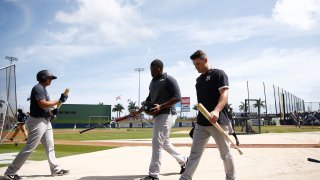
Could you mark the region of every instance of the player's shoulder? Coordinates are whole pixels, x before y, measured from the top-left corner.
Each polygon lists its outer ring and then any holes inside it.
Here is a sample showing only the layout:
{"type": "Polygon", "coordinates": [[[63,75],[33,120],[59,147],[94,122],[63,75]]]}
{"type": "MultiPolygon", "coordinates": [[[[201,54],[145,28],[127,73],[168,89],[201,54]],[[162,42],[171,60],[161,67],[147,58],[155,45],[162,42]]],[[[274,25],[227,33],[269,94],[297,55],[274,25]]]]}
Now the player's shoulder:
{"type": "Polygon", "coordinates": [[[33,89],[43,89],[44,88],[41,84],[38,84],[34,85],[33,89]]]}
{"type": "Polygon", "coordinates": [[[32,91],[38,91],[36,92],[42,91],[46,90],[45,89],[41,84],[36,84],[32,89],[32,91]]]}
{"type": "Polygon", "coordinates": [[[223,76],[227,76],[227,75],[224,70],[218,69],[211,69],[209,72],[210,75],[213,76],[219,76],[217,77],[223,76]]]}
{"type": "Polygon", "coordinates": [[[209,72],[209,73],[214,74],[225,74],[225,71],[221,69],[213,68],[215,69],[211,69],[209,72]]]}
{"type": "Polygon", "coordinates": [[[169,81],[176,81],[176,80],[173,76],[166,74],[168,73],[163,73],[165,74],[163,75],[166,80],[169,81]]]}

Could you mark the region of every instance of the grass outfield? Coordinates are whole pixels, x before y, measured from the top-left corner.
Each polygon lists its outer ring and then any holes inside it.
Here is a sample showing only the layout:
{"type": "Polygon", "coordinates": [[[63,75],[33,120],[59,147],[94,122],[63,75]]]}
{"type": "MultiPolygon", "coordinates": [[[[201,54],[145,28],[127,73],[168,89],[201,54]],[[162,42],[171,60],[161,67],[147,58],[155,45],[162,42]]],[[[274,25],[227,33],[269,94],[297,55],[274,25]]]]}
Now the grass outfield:
{"type": "MultiPolygon", "coordinates": [[[[56,157],[62,157],[80,154],[98,151],[110,149],[115,147],[90,146],[76,145],[61,145],[55,144],[55,149],[56,157]]],[[[14,144],[1,144],[0,147],[0,154],[5,153],[17,153],[23,148],[24,144],[20,144],[17,146],[12,145],[14,144]]],[[[32,153],[28,160],[40,161],[41,160],[47,160],[46,155],[42,145],[39,145],[36,150],[32,153]]],[[[9,164],[0,164],[0,167],[4,167],[8,165],[9,164]]]]}
{"type": "MultiPolygon", "coordinates": [[[[78,119],[77,120],[67,119],[68,120],[64,119],[54,119],[54,123],[64,124],[68,123],[72,124],[75,123],[79,123],[88,124],[89,122],[89,120],[87,119],[82,120],[78,119]]],[[[105,120],[101,119],[100,121],[97,119],[92,119],[91,118],[90,123],[94,124],[99,123],[103,123],[110,122],[110,120],[105,120]]],[[[121,122],[141,123],[141,119],[132,120],[132,119],[130,120],[125,120],[121,122]]],[[[181,119],[177,119],[176,122],[191,122],[194,120],[187,120],[181,119]]],[[[151,120],[146,120],[146,121],[151,123],[153,121],[151,120]]]]}
{"type": "MultiPolygon", "coordinates": [[[[298,128],[292,125],[284,125],[280,126],[261,126],[261,133],[286,133],[303,132],[307,132],[320,131],[320,126],[301,126],[301,128],[298,128]]],[[[238,132],[242,131],[241,130],[241,126],[238,126],[234,129],[238,132]]],[[[258,130],[258,127],[256,126],[253,127],[254,130],[258,130]]]]}
{"type": "MultiPolygon", "coordinates": [[[[79,134],[79,130],[83,130],[81,129],[75,129],[77,130],[69,129],[55,129],[54,132],[55,132],[54,137],[57,140],[80,140],[78,141],[85,140],[104,140],[125,139],[147,139],[152,137],[152,128],[128,128],[130,129],[125,128],[117,129],[113,128],[109,130],[105,128],[99,128],[101,129],[97,129],[81,134],[79,134]]],[[[170,136],[171,138],[186,137],[188,136],[187,133],[175,133],[173,132],[182,131],[186,131],[186,132],[190,131],[191,127],[187,128],[172,128],[170,136]]]]}

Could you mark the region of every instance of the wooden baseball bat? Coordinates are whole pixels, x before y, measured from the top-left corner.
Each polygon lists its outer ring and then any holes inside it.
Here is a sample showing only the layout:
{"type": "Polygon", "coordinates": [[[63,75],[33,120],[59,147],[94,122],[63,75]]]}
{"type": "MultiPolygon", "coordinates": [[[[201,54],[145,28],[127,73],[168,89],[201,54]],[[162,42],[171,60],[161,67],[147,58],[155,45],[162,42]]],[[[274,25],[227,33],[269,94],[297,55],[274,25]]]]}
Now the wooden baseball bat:
{"type": "MultiPolygon", "coordinates": [[[[67,96],[70,90],[69,88],[66,88],[63,94],[66,96],[67,96]]],[[[62,102],[59,101],[56,107],[56,109],[59,109],[61,107],[62,103],[62,102]]],[[[50,118],[50,122],[54,120],[53,119],[57,116],[56,115],[52,115],[51,120],[50,118]]]]}
{"type": "Polygon", "coordinates": [[[311,162],[320,163],[320,160],[319,160],[312,158],[307,158],[307,160],[311,162]]]}
{"type": "MultiPolygon", "coordinates": [[[[237,145],[233,143],[229,136],[226,133],[221,127],[218,123],[212,123],[214,127],[218,129],[218,131],[220,131],[225,137],[234,147],[236,149],[237,149],[241,156],[243,153],[237,145]]],[[[199,111],[209,120],[211,119],[211,115],[205,107],[200,103],[199,102],[196,106],[199,111]]]]}
{"type": "MultiPolygon", "coordinates": [[[[69,88],[66,88],[63,94],[66,96],[67,96],[70,90],[69,88]]],[[[61,107],[62,103],[63,102],[60,102],[58,103],[56,108],[59,109],[61,107]]]]}

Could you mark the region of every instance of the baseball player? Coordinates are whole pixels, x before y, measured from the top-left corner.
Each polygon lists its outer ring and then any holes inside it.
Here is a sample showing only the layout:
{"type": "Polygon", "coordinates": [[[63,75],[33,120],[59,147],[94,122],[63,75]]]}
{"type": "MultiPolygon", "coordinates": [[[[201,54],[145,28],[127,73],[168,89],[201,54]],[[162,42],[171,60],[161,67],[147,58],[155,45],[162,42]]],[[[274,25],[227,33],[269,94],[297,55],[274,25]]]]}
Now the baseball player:
{"type": "Polygon", "coordinates": [[[197,97],[198,103],[202,103],[206,109],[210,112],[211,116],[210,122],[199,112],[197,116],[197,122],[193,136],[193,141],[190,156],[184,172],[181,176],[179,180],[191,180],[194,173],[199,163],[206,145],[210,137],[213,137],[217,145],[221,158],[223,162],[227,180],[235,180],[235,171],[233,159],[228,142],[225,138],[211,123],[219,123],[222,128],[228,133],[228,127],[230,122],[227,116],[227,105],[229,84],[228,83],[228,78],[224,71],[217,69],[211,69],[208,63],[208,58],[204,51],[199,50],[190,56],[190,57],[196,69],[201,75],[197,78],[196,87],[197,97]]]}
{"type": "Polygon", "coordinates": [[[16,136],[19,133],[20,129],[23,133],[25,137],[24,141],[27,141],[28,134],[25,126],[25,122],[27,118],[27,115],[22,111],[23,110],[19,108],[17,111],[18,111],[17,126],[14,133],[11,137],[11,138],[8,139],[11,141],[13,141],[16,136]]]}
{"type": "Polygon", "coordinates": [[[68,97],[62,94],[59,100],[51,101],[47,92],[46,87],[50,85],[53,79],[57,79],[57,77],[53,75],[53,73],[47,70],[42,70],[37,73],[37,80],[39,83],[32,88],[30,100],[30,116],[26,122],[29,131],[29,135],[26,144],[13,161],[11,165],[7,169],[4,174],[4,178],[8,180],[14,180],[21,179],[16,173],[22,166],[30,155],[36,148],[40,142],[41,142],[46,152],[52,176],[59,176],[68,174],[70,170],[65,170],[61,168],[58,164],[55,156],[54,145],[53,132],[50,120],[52,116],[58,112],[57,108],[52,111],[51,112],[51,108],[58,104],[66,101],[68,97]]]}
{"type": "Polygon", "coordinates": [[[240,143],[236,133],[233,128],[234,122],[234,117],[233,119],[234,115],[233,110],[231,107],[228,107],[227,114],[230,121],[228,128],[229,132],[229,134],[233,135],[233,137],[234,137],[236,141],[236,145],[239,146],[240,143]]]}
{"type": "MultiPolygon", "coordinates": [[[[161,60],[157,59],[152,62],[150,66],[151,74],[153,78],[150,84],[149,89],[149,95],[145,100],[154,106],[150,109],[150,113],[154,118],[154,122],[152,144],[152,155],[151,162],[149,168],[149,175],[140,180],[157,180],[160,170],[161,163],[162,149],[166,151],[175,158],[181,167],[180,174],[184,172],[187,158],[179,153],[171,143],[169,139],[170,130],[174,125],[177,117],[175,108],[175,104],[180,101],[181,97],[179,87],[176,80],[171,76],[163,72],[163,64],[161,60]]],[[[138,111],[132,113],[133,116],[137,116],[144,111],[143,105],[138,111]]]]}

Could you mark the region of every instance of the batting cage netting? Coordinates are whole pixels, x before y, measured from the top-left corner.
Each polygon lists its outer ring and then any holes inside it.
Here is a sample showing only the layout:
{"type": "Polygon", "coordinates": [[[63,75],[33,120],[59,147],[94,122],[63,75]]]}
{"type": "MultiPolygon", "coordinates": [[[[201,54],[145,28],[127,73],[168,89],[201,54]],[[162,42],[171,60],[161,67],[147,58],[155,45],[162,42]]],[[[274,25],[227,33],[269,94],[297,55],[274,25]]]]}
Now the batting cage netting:
{"type": "Polygon", "coordinates": [[[16,80],[15,65],[11,65],[7,67],[5,67],[0,69],[0,138],[1,136],[0,143],[1,143],[16,123],[17,106],[16,89],[16,80]]]}

